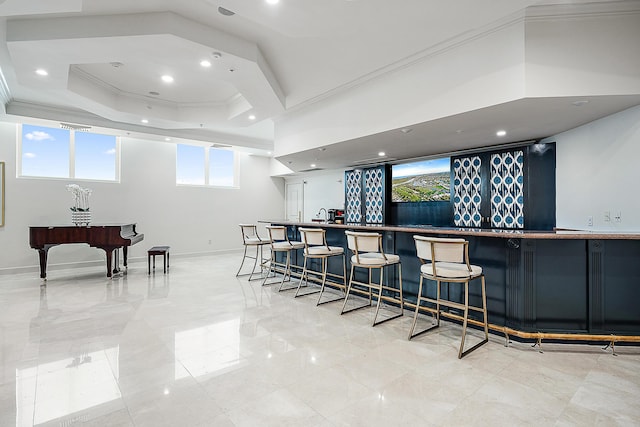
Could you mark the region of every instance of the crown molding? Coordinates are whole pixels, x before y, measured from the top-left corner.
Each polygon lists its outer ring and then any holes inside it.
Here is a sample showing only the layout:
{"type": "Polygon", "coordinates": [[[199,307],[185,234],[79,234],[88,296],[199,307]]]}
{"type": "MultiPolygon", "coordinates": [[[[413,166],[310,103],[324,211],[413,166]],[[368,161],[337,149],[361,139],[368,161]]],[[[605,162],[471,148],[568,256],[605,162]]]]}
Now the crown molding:
{"type": "Polygon", "coordinates": [[[135,133],[132,137],[143,139],[147,136],[162,137],[200,142],[224,144],[236,147],[273,151],[273,141],[264,139],[214,131],[205,129],[161,129],[108,120],[104,118],[82,110],[72,109],[54,105],[38,104],[20,100],[12,100],[6,104],[6,114],[18,117],[27,117],[56,122],[75,123],[115,130],[117,135],[135,133]]]}
{"type": "Polygon", "coordinates": [[[4,105],[8,104],[11,100],[11,93],[3,72],[1,68],[0,69],[0,103],[1,101],[3,106],[4,105]]]}

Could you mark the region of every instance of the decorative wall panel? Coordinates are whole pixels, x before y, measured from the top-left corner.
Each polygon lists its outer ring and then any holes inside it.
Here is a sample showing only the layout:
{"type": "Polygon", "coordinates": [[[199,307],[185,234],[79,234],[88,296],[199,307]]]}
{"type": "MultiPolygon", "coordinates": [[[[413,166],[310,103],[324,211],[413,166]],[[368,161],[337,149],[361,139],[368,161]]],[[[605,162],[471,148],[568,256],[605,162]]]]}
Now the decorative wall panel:
{"type": "Polygon", "coordinates": [[[453,165],[454,173],[454,225],[465,227],[480,227],[482,217],[480,212],[481,200],[481,175],[480,177],[481,160],[479,156],[471,156],[473,157],[460,158],[454,159],[453,165]]]}
{"type": "Polygon", "coordinates": [[[524,154],[522,150],[495,154],[491,155],[491,223],[492,227],[503,228],[524,228],[524,201],[523,186],[524,178],[523,174],[524,154]]]}
{"type": "Polygon", "coordinates": [[[380,224],[384,223],[385,177],[384,168],[374,168],[370,169],[365,169],[365,222],[371,224],[380,224]]]}
{"type": "Polygon", "coordinates": [[[345,196],[346,200],[345,207],[345,219],[347,223],[357,223],[361,222],[362,216],[362,170],[345,171],[345,196]]]}

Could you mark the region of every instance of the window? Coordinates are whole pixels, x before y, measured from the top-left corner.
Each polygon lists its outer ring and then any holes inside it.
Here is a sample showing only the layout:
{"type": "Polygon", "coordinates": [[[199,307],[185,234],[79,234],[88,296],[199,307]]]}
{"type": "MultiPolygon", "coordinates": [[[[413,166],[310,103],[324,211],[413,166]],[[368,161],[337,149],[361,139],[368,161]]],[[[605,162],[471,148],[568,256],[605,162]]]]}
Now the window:
{"type": "Polygon", "coordinates": [[[234,151],[223,149],[211,148],[181,144],[177,144],[176,183],[182,185],[197,185],[223,187],[237,187],[237,159],[234,151]]]}
{"type": "Polygon", "coordinates": [[[92,180],[119,181],[119,139],[115,136],[23,124],[19,133],[19,151],[21,158],[19,176],[24,177],[67,178],[92,180]]]}

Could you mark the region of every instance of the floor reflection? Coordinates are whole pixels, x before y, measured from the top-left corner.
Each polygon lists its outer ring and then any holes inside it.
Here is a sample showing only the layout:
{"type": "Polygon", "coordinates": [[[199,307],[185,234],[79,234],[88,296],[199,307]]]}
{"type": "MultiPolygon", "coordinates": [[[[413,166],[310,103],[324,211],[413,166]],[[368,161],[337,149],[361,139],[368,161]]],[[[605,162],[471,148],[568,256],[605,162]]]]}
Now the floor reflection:
{"type": "Polygon", "coordinates": [[[36,365],[36,366],[16,370],[16,376],[17,426],[27,426],[36,425],[60,418],[75,414],[79,415],[86,409],[95,407],[120,398],[121,394],[118,385],[118,365],[113,366],[110,361],[117,361],[119,349],[115,347],[99,351],[80,354],[73,357],[36,365]]]}
{"type": "Polygon", "coordinates": [[[194,377],[198,377],[225,369],[240,363],[241,359],[240,350],[240,319],[234,319],[218,323],[175,333],[175,358],[187,369],[188,373],[181,369],[176,368],[176,379],[183,378],[189,374],[194,377]]]}

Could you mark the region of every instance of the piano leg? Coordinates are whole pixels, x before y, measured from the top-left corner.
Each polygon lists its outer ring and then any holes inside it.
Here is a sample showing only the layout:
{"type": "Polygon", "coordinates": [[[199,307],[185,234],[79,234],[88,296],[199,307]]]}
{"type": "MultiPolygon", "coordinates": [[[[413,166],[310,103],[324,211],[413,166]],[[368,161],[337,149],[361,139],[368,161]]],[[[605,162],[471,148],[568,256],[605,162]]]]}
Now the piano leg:
{"type": "Polygon", "coordinates": [[[107,271],[107,277],[111,278],[112,276],[112,264],[113,248],[102,248],[105,252],[106,253],[107,271]]]}
{"type": "Polygon", "coordinates": [[[114,253],[114,261],[113,274],[117,274],[120,273],[119,264],[119,248],[115,248],[114,253]]]}
{"type": "Polygon", "coordinates": [[[48,250],[49,248],[45,246],[45,248],[41,249],[37,249],[39,254],[40,270],[40,277],[45,280],[46,280],[46,274],[47,258],[48,250]]]}
{"type": "Polygon", "coordinates": [[[123,251],[123,264],[126,269],[127,267],[127,250],[127,246],[124,246],[122,247],[123,251]]]}

